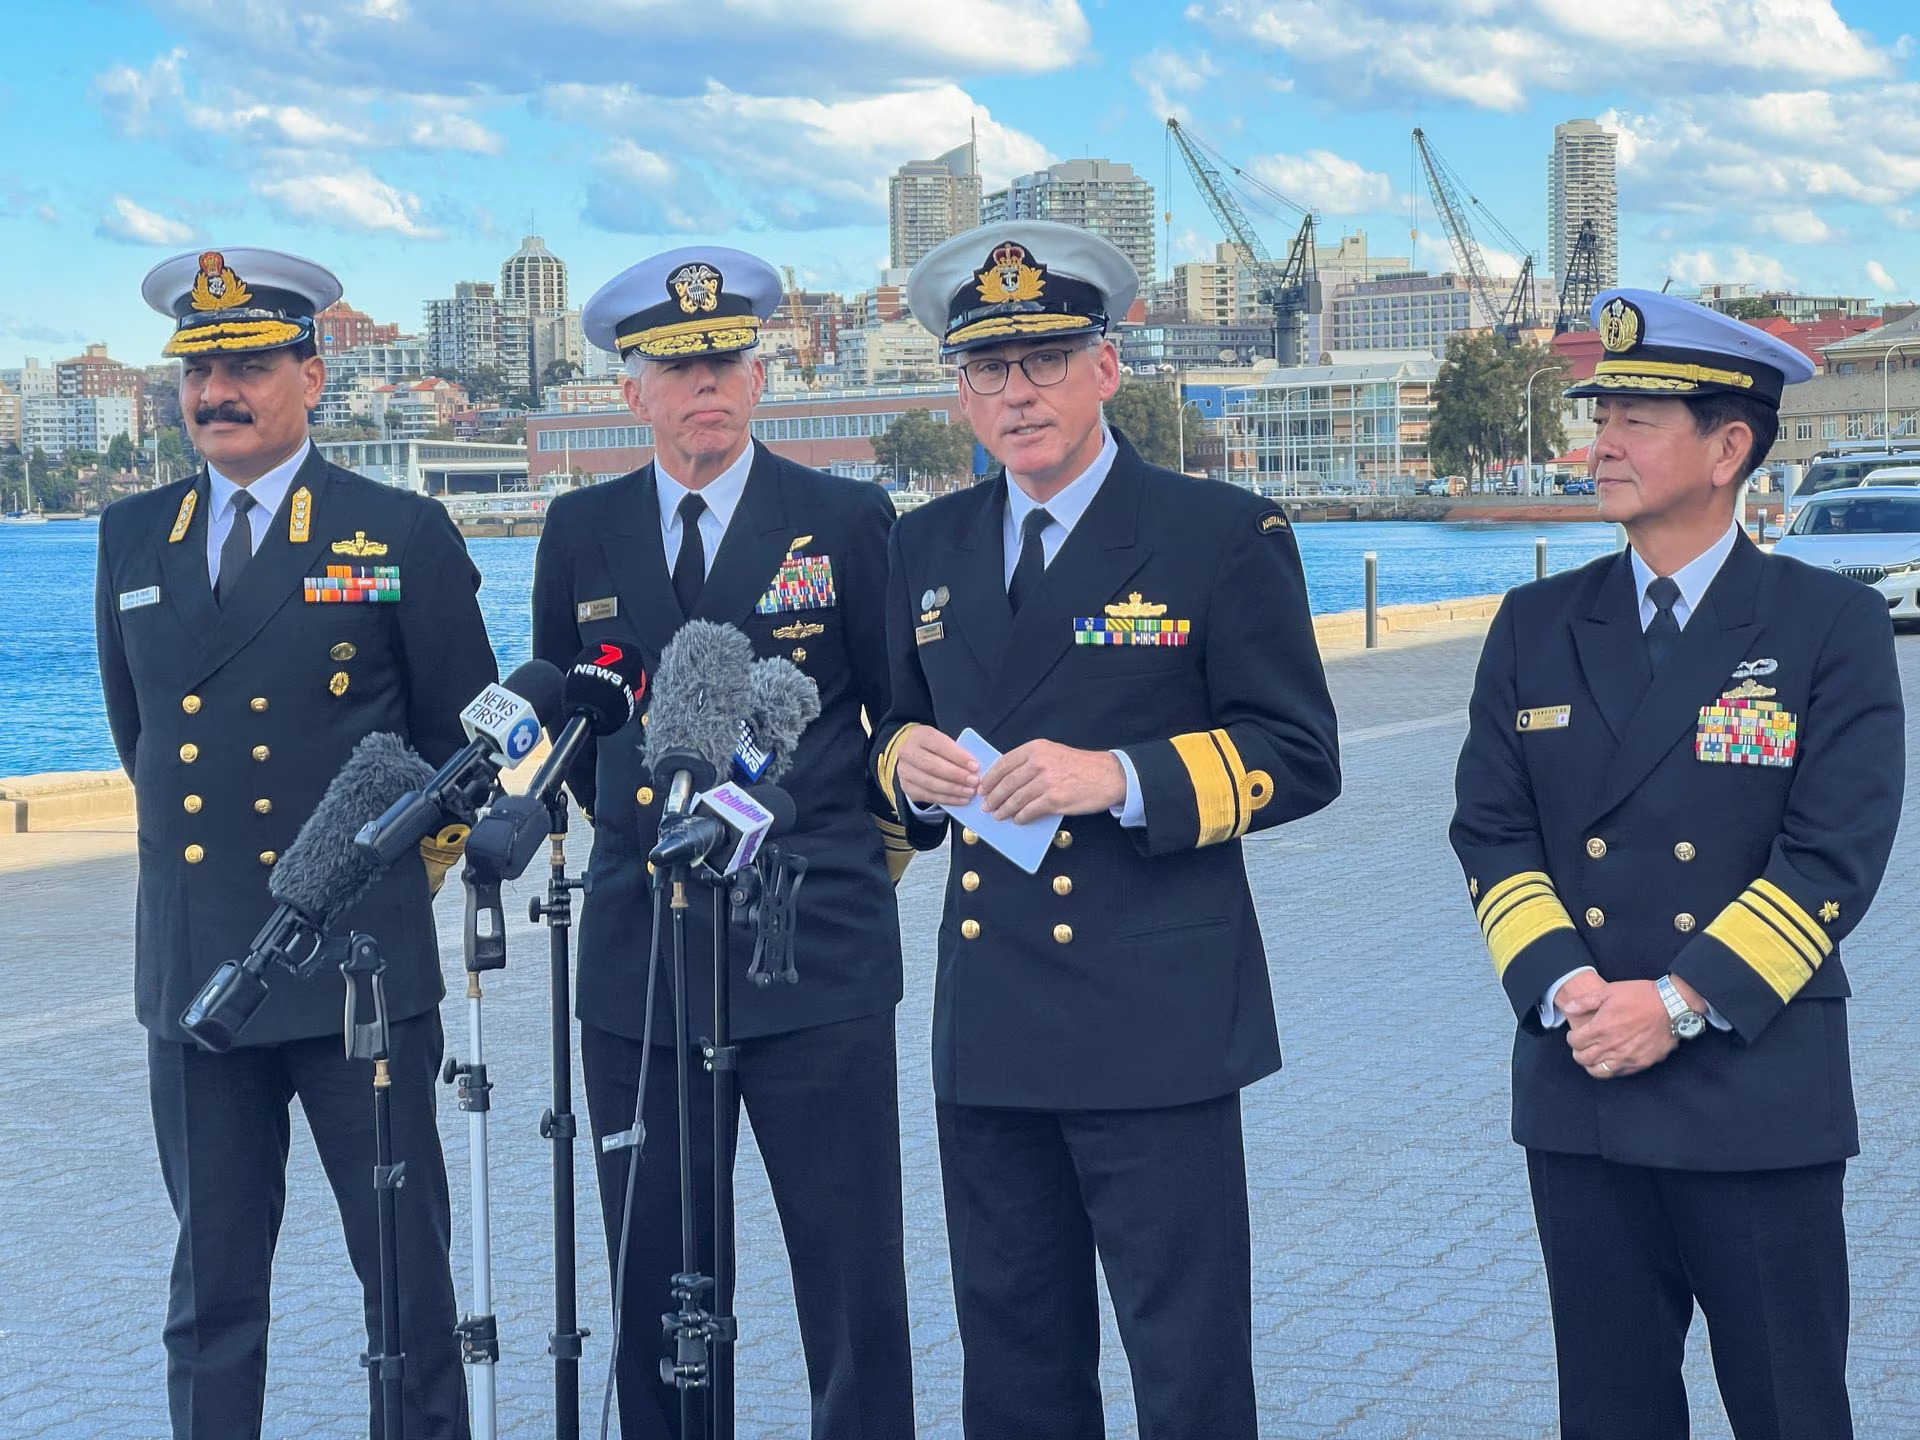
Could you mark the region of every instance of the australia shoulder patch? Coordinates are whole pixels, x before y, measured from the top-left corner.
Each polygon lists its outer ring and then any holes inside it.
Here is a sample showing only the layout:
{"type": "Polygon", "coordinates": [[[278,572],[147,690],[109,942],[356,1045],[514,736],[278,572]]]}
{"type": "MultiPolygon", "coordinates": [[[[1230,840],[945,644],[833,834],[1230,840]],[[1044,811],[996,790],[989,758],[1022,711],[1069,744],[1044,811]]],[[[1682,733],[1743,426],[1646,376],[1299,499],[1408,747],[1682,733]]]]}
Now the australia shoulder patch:
{"type": "Polygon", "coordinates": [[[1262,511],[1256,519],[1257,532],[1262,535],[1286,531],[1290,529],[1290,523],[1284,512],[1278,508],[1262,511]]]}

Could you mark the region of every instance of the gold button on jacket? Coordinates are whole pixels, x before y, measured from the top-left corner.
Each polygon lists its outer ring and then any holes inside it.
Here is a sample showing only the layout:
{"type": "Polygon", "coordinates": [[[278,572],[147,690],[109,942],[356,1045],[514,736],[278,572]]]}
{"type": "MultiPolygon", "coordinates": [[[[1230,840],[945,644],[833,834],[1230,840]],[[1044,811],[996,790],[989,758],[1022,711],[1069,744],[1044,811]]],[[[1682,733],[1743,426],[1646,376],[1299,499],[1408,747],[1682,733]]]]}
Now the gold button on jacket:
{"type": "Polygon", "coordinates": [[[251,752],[253,759],[258,762],[266,762],[270,757],[270,748],[265,745],[254,746],[251,752]]]}
{"type": "Polygon", "coordinates": [[[1052,842],[1056,848],[1069,848],[1073,842],[1073,837],[1070,831],[1063,828],[1056,833],[1052,842]]]}
{"type": "Polygon", "coordinates": [[[197,745],[190,742],[181,746],[179,750],[180,759],[185,763],[193,763],[197,760],[199,752],[197,745]]]}
{"type": "Polygon", "coordinates": [[[963,827],[961,834],[962,842],[968,845],[972,845],[978,843],[978,834],[969,828],[963,827]]]}
{"type": "Polygon", "coordinates": [[[1605,914],[1599,907],[1589,907],[1585,913],[1586,923],[1592,928],[1601,928],[1605,922],[1605,914]]]}
{"type": "Polygon", "coordinates": [[[1053,878],[1052,887],[1055,894],[1061,896],[1070,895],[1073,889],[1073,881],[1069,876],[1060,875],[1053,878]]]}
{"type": "Polygon", "coordinates": [[[1609,850],[1606,843],[1601,837],[1592,837],[1586,841],[1586,852],[1592,858],[1597,860],[1605,857],[1609,850]]]}
{"type": "Polygon", "coordinates": [[[981,882],[978,873],[973,871],[966,871],[961,878],[961,885],[964,890],[970,892],[977,890],[981,882]]]}
{"type": "Polygon", "coordinates": [[[980,933],[980,926],[977,920],[971,918],[963,920],[960,928],[962,936],[968,940],[976,939],[980,933]]]}
{"type": "Polygon", "coordinates": [[[265,713],[269,707],[269,700],[265,697],[253,697],[249,703],[250,709],[255,713],[265,713]]]}
{"type": "Polygon", "coordinates": [[[263,797],[256,800],[253,804],[253,808],[256,813],[263,815],[271,813],[273,806],[271,799],[263,797]]]}
{"type": "Polygon", "coordinates": [[[183,810],[189,814],[196,814],[201,811],[203,804],[203,798],[196,794],[188,794],[183,799],[183,810]]]}
{"type": "Polygon", "coordinates": [[[654,790],[649,786],[642,786],[636,790],[636,800],[639,805],[644,806],[652,805],[654,798],[654,790]]]}
{"type": "Polygon", "coordinates": [[[182,698],[181,704],[183,712],[189,715],[198,714],[202,707],[202,700],[198,695],[189,694],[182,698]]]}
{"type": "Polygon", "coordinates": [[[260,852],[259,857],[259,861],[263,866],[270,867],[274,864],[277,858],[276,852],[270,850],[260,852]]]}
{"type": "Polygon", "coordinates": [[[1682,862],[1689,862],[1695,859],[1697,852],[1695,847],[1691,842],[1681,841],[1676,844],[1674,848],[1675,857],[1682,862]]]}
{"type": "Polygon", "coordinates": [[[1676,930],[1682,933],[1690,933],[1695,927],[1697,919],[1690,913],[1683,912],[1675,916],[1673,924],[1676,930]]]}
{"type": "Polygon", "coordinates": [[[192,844],[185,847],[183,854],[185,861],[190,864],[199,864],[204,859],[205,853],[203,847],[197,844],[192,844]]]}
{"type": "Polygon", "coordinates": [[[1054,939],[1058,944],[1065,945],[1071,943],[1073,936],[1072,927],[1064,923],[1055,926],[1052,933],[1054,939]]]}

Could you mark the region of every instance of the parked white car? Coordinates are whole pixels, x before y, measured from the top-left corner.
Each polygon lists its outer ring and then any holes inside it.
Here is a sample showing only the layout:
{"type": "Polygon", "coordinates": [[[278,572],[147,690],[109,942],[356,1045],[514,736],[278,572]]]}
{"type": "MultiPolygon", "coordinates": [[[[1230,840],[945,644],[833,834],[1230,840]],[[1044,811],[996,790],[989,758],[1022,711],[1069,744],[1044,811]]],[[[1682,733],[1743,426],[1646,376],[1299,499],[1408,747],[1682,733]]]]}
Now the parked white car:
{"type": "Polygon", "coordinates": [[[1920,621],[1920,491],[1908,485],[1865,487],[1816,495],[1805,502],[1774,549],[1776,554],[1789,555],[1811,565],[1835,570],[1877,588],[1887,600],[1889,613],[1896,622],[1920,621]]]}

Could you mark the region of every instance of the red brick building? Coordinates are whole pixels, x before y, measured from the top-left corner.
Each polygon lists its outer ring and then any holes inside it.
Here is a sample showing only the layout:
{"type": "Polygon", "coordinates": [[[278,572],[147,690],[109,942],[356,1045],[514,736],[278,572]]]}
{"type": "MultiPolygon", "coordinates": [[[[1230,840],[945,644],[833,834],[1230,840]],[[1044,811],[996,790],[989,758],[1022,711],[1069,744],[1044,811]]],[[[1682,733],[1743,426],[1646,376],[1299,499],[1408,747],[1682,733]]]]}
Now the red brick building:
{"type": "Polygon", "coordinates": [[[329,356],[367,344],[395,344],[399,336],[399,325],[375,323],[368,315],[353,308],[341,300],[316,314],[316,339],[320,353],[329,356]]]}

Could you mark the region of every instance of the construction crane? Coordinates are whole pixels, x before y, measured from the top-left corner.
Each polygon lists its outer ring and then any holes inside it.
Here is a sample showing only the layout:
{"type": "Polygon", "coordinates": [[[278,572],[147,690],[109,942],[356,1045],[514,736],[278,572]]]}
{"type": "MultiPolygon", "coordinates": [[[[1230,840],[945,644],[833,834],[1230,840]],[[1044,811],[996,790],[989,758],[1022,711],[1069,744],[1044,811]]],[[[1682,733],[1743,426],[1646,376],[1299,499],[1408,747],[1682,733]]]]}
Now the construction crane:
{"type": "Polygon", "coordinates": [[[1413,130],[1412,139],[1427,176],[1431,194],[1457,259],[1468,280],[1471,295],[1494,330],[1507,344],[1515,343],[1521,331],[1537,328],[1540,322],[1534,305],[1533,260],[1520,241],[1469,193],[1463,203],[1461,193],[1465,187],[1455,171],[1433,150],[1420,127],[1413,130]],[[1468,206],[1475,206],[1513,253],[1524,256],[1518,280],[1510,296],[1501,301],[1493,292],[1491,276],[1468,218],[1468,206]]]}
{"type": "Polygon", "coordinates": [[[1166,129],[1181,151],[1200,193],[1230,241],[1244,253],[1256,273],[1256,297],[1273,311],[1275,359],[1282,367],[1311,363],[1309,319],[1321,310],[1322,298],[1317,269],[1314,213],[1236,167],[1196,139],[1175,118],[1167,118],[1166,129]],[[1274,262],[1222,174],[1219,166],[1226,166],[1241,182],[1303,216],[1284,262],[1274,262]]]}
{"type": "Polygon", "coordinates": [[[817,355],[811,323],[803,312],[803,296],[797,285],[794,268],[790,265],[782,266],[785,282],[784,306],[794,337],[794,360],[807,379],[807,384],[812,385],[811,373],[816,365],[817,355]]]}
{"type": "Polygon", "coordinates": [[[1561,284],[1554,333],[1558,335],[1590,328],[1590,312],[1593,301],[1601,289],[1598,235],[1592,220],[1582,220],[1561,284]]]}

